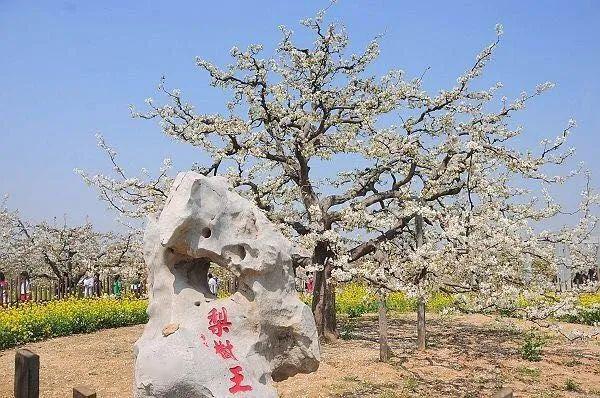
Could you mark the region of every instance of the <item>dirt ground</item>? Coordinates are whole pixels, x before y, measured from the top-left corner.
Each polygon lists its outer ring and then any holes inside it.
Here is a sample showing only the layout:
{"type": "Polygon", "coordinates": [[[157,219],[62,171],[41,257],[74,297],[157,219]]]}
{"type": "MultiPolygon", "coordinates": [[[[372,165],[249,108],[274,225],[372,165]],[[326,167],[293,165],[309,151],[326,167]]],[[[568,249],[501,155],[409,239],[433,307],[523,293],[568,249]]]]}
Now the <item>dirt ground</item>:
{"type": "MultiPolygon", "coordinates": [[[[523,335],[519,326],[497,322],[491,318],[475,315],[462,315],[449,318],[432,317],[428,322],[430,347],[423,353],[415,353],[414,317],[404,315],[390,320],[391,344],[395,354],[390,364],[378,363],[377,318],[370,316],[342,323],[342,330],[352,338],[322,347],[322,362],[318,372],[308,375],[301,375],[277,384],[280,396],[285,398],[316,397],[358,398],[363,397],[397,398],[404,397],[489,397],[502,386],[513,388],[517,397],[549,398],[554,397],[600,397],[600,339],[583,342],[569,343],[558,337],[551,337],[544,349],[542,362],[529,362],[521,359],[519,350],[523,335]]],[[[95,388],[100,398],[123,398],[131,396],[133,358],[132,345],[141,333],[143,325],[49,340],[26,345],[41,356],[41,397],[70,397],[72,386],[82,384],[95,388]]],[[[12,397],[14,350],[0,351],[0,397],[12,397]]]]}

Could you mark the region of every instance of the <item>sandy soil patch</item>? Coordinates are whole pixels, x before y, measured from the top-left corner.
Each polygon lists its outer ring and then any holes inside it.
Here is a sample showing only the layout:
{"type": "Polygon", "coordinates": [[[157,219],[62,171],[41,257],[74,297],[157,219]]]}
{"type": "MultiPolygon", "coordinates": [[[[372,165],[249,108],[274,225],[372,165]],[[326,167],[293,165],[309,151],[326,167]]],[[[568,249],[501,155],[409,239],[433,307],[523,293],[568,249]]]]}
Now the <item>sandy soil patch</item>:
{"type": "MultiPolygon", "coordinates": [[[[362,397],[398,398],[403,397],[488,397],[502,386],[514,388],[516,397],[552,398],[557,397],[600,397],[600,339],[583,342],[570,343],[558,337],[552,337],[545,349],[543,360],[539,362],[529,362],[520,358],[519,348],[522,341],[522,325],[508,325],[483,316],[474,315],[445,318],[434,317],[429,320],[429,336],[430,348],[424,353],[415,353],[414,317],[403,315],[390,320],[391,343],[395,355],[390,364],[378,363],[377,326],[376,317],[370,316],[343,322],[342,326],[353,338],[322,347],[322,363],[318,372],[308,375],[301,375],[277,384],[281,396],[286,398],[315,397],[335,397],[339,398],[362,397]],[[568,379],[577,391],[567,391],[568,379]]],[[[133,359],[132,345],[141,333],[143,325],[95,332],[97,333],[60,338],[26,345],[41,356],[41,396],[49,398],[70,397],[72,386],[82,384],[95,388],[101,398],[131,397],[133,359]]],[[[14,350],[0,351],[0,397],[12,397],[14,350]]]]}

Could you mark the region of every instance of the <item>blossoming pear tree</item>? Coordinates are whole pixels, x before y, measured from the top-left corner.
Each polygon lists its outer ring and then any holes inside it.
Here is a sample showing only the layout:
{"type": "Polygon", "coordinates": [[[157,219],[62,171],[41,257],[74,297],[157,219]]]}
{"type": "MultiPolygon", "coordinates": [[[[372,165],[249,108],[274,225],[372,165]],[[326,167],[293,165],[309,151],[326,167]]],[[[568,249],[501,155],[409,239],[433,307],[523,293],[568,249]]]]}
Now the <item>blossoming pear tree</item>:
{"type": "MultiPolygon", "coordinates": [[[[496,99],[501,83],[483,91],[473,87],[497,48],[502,27],[498,27],[498,40],[485,48],[452,88],[429,95],[422,86],[423,76],[409,80],[400,69],[377,77],[367,70],[380,53],[377,38],[358,54],[349,53],[347,31],[340,25],[324,23],[324,11],[300,23],[312,33],[313,43],[297,44],[292,31],[281,26],[282,37],[273,56],[264,55],[262,45],[251,45],[247,49],[231,48],[232,64],[222,68],[198,57],[196,65],[210,76],[210,84],[232,94],[223,114],[206,114],[186,101],[180,90],[168,90],[162,80],[158,90],[167,101],[161,104],[148,98],[146,111],[131,110],[134,117],[159,121],[163,134],[198,148],[212,160],[198,172],[224,175],[241,193],[252,199],[259,208],[303,249],[306,270],[316,272],[312,305],[319,333],[324,339],[335,335],[334,276],[345,280],[359,275],[380,284],[389,272],[371,275],[366,258],[380,246],[411,239],[407,235],[418,214],[426,223],[424,244],[409,257],[405,253],[398,257],[392,272],[411,273],[404,268],[433,270],[424,266],[435,258],[443,268],[443,255],[438,246],[438,234],[454,242],[462,232],[476,202],[500,195],[508,204],[512,195],[519,192],[512,176],[543,183],[561,182],[542,173],[541,169],[548,164],[562,165],[571,152],[560,153],[573,124],[568,126],[556,141],[543,141],[541,154],[519,150],[512,144],[525,130],[510,125],[510,116],[553,85],[547,82],[511,101],[505,98],[496,99]]],[[[156,179],[144,172],[140,177],[129,177],[116,161],[116,152],[100,138],[100,146],[108,153],[116,175],[91,175],[79,170],[85,181],[98,189],[102,198],[123,214],[134,217],[161,208],[169,182],[167,161],[156,179]]],[[[472,277],[468,270],[460,274],[472,277]]]]}

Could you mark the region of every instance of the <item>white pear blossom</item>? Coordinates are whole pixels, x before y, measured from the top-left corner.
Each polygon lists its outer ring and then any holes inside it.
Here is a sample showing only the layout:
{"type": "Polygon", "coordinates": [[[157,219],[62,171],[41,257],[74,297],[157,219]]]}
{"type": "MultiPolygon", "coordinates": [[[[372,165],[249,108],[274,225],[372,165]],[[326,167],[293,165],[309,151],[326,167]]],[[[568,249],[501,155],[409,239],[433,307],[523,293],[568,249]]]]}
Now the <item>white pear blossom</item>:
{"type": "Polygon", "coordinates": [[[500,36],[504,34],[503,25],[499,23],[495,25],[495,29],[497,36],[500,36]]]}

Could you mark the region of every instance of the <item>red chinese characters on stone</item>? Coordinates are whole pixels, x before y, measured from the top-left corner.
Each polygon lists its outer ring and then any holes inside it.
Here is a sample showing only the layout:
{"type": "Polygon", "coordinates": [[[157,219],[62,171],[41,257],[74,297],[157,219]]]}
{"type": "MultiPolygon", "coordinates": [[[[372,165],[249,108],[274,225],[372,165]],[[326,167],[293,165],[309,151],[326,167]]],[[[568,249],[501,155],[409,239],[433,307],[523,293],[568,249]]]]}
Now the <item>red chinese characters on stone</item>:
{"type": "Polygon", "coordinates": [[[224,332],[228,333],[231,322],[228,321],[226,308],[222,307],[220,312],[214,308],[209,312],[208,316],[209,324],[208,328],[211,332],[219,337],[221,337],[224,332]]]}
{"type": "MultiPolygon", "coordinates": [[[[228,320],[226,307],[221,307],[221,312],[214,308],[209,312],[207,318],[209,322],[208,329],[215,335],[220,337],[225,333],[229,333],[232,323],[228,320]]],[[[236,393],[250,391],[252,390],[252,385],[243,385],[244,376],[242,367],[239,365],[229,368],[229,369],[233,376],[230,379],[233,384],[229,389],[230,393],[234,394],[236,393]]],[[[214,344],[215,353],[224,360],[231,359],[238,361],[233,352],[234,347],[229,340],[225,340],[224,344],[222,340],[217,340],[213,340],[214,344]]],[[[202,343],[207,347],[205,335],[201,334],[202,343]]]]}
{"type": "Polygon", "coordinates": [[[225,340],[225,344],[221,341],[216,341],[215,339],[214,344],[214,346],[216,354],[220,356],[224,359],[232,359],[237,360],[233,353],[233,346],[230,342],[229,340],[225,340]]]}
{"type": "Polygon", "coordinates": [[[228,390],[233,394],[240,392],[251,391],[253,386],[247,385],[242,385],[244,377],[242,374],[243,370],[241,366],[236,366],[229,369],[233,376],[230,380],[235,384],[228,390]]]}

